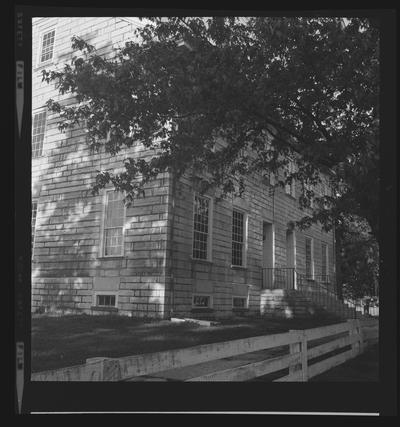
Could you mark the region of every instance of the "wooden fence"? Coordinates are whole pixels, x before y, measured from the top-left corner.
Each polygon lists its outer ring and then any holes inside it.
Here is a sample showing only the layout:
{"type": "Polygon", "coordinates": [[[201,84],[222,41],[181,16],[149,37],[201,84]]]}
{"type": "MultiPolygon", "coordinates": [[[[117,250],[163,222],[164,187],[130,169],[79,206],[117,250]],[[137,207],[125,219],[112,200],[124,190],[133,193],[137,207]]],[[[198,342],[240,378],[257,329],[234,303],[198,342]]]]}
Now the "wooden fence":
{"type": "Polygon", "coordinates": [[[354,357],[361,353],[366,345],[378,340],[378,324],[377,320],[365,321],[353,319],[343,323],[304,330],[292,330],[286,333],[253,337],[223,342],[195,346],[188,348],[138,355],[115,359],[107,358],[98,358],[88,359],[86,364],[67,368],[31,374],[31,381],[134,381],[149,376],[156,376],[159,380],[163,379],[163,372],[185,368],[191,374],[180,381],[245,381],[279,371],[287,370],[283,375],[273,381],[305,381],[354,357]],[[285,353],[275,357],[263,355],[263,351],[276,348],[287,349],[285,353]],[[247,356],[261,354],[261,356],[253,357],[249,363],[243,363],[247,356]],[[191,369],[200,366],[208,366],[208,370],[203,373],[197,369],[191,369]]]}

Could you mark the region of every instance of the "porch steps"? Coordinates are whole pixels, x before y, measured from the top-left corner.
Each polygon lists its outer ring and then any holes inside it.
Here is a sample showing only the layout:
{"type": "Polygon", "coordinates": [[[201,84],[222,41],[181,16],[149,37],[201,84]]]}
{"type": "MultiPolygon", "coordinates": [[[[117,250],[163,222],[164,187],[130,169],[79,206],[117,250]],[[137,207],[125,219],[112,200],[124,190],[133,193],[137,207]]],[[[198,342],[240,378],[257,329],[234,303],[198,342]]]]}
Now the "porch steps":
{"type": "Polygon", "coordinates": [[[352,318],[356,315],[355,310],[333,296],[326,293],[322,293],[300,290],[276,289],[264,289],[261,291],[260,306],[261,314],[272,316],[285,317],[307,317],[316,315],[331,316],[341,320],[352,318]]]}

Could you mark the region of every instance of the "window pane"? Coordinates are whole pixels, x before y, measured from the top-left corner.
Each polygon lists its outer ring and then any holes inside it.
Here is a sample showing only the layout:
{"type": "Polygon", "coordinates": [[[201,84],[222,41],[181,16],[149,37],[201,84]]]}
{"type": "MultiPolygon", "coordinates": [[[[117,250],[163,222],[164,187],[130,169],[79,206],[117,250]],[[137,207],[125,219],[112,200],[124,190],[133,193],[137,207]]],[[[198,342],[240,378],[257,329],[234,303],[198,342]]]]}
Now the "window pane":
{"type": "Polygon", "coordinates": [[[105,255],[121,255],[122,253],[122,228],[111,228],[113,229],[109,229],[105,230],[105,255]]]}
{"type": "Polygon", "coordinates": [[[32,202],[32,211],[31,226],[31,230],[32,234],[31,241],[32,249],[33,251],[34,243],[35,230],[37,211],[37,202],[32,202]]]}
{"type": "Polygon", "coordinates": [[[195,196],[194,203],[194,220],[193,227],[194,231],[193,238],[193,258],[202,259],[207,259],[208,255],[208,243],[209,221],[209,199],[204,197],[199,196],[195,196]]]}
{"type": "Polygon", "coordinates": [[[327,245],[323,243],[322,243],[321,247],[322,251],[321,256],[321,272],[323,277],[321,278],[325,281],[326,281],[327,271],[327,245]]]}
{"type": "Polygon", "coordinates": [[[113,191],[107,193],[106,221],[106,227],[123,227],[124,211],[123,195],[119,192],[113,191]]]}
{"type": "Polygon", "coordinates": [[[244,214],[238,211],[233,210],[232,225],[232,265],[236,265],[241,266],[243,265],[243,260],[244,238],[244,214]]]}
{"type": "Polygon", "coordinates": [[[246,298],[238,297],[234,297],[233,300],[233,307],[236,308],[245,308],[246,306],[246,298]]]}
{"type": "Polygon", "coordinates": [[[98,306],[102,306],[115,307],[115,295],[97,295],[97,304],[98,306]]]}
{"type": "Polygon", "coordinates": [[[311,267],[312,259],[311,247],[312,248],[311,240],[310,238],[306,238],[305,258],[306,266],[306,277],[311,278],[312,276],[312,265],[311,267]]]}
{"type": "Polygon", "coordinates": [[[55,30],[53,30],[43,35],[42,46],[41,57],[40,62],[44,62],[51,59],[53,55],[53,51],[55,34],[55,30]]]}
{"type": "Polygon", "coordinates": [[[210,298],[209,296],[195,295],[193,298],[193,305],[197,307],[209,307],[210,303],[210,298]]]}
{"type": "Polygon", "coordinates": [[[46,115],[46,111],[44,111],[34,115],[32,127],[32,157],[34,158],[38,157],[42,155],[42,151],[45,129],[46,115]]]}
{"type": "Polygon", "coordinates": [[[107,199],[106,204],[104,226],[104,255],[109,256],[118,256],[123,254],[123,235],[124,213],[125,208],[123,200],[123,193],[115,191],[106,192],[106,197],[107,199]]]}

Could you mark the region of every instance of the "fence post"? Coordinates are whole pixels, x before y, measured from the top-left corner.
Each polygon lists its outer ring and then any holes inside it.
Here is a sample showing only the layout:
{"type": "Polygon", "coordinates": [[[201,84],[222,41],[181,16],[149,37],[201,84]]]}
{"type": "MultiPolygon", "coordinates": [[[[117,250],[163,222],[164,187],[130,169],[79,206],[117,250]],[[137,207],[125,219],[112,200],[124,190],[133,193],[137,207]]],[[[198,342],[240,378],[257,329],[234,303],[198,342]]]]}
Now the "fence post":
{"type": "MultiPolygon", "coordinates": [[[[306,373],[304,372],[303,355],[304,351],[304,347],[302,344],[304,339],[303,337],[304,332],[300,330],[289,330],[289,333],[298,337],[299,334],[303,335],[302,336],[299,340],[291,344],[289,344],[289,348],[290,354],[294,354],[301,353],[301,371],[302,369],[301,381],[307,381],[305,380],[304,380],[306,373]]],[[[289,375],[291,375],[295,373],[298,369],[297,368],[297,363],[292,363],[289,367],[289,375]]]]}
{"type": "Polygon", "coordinates": [[[351,345],[352,351],[352,357],[355,357],[362,352],[361,351],[360,338],[362,341],[362,337],[360,334],[359,330],[360,330],[359,326],[359,322],[355,319],[348,319],[347,322],[349,326],[349,336],[357,335],[357,341],[352,343],[351,345]],[[358,323],[358,328],[357,326],[358,323]]]}
{"type": "Polygon", "coordinates": [[[356,330],[359,338],[358,343],[358,351],[360,354],[363,353],[364,349],[363,332],[359,319],[356,319],[355,322],[356,330]]]}
{"type": "Polygon", "coordinates": [[[302,381],[307,383],[308,379],[308,355],[307,338],[306,331],[304,330],[302,331],[301,352],[302,373],[302,381]]]}

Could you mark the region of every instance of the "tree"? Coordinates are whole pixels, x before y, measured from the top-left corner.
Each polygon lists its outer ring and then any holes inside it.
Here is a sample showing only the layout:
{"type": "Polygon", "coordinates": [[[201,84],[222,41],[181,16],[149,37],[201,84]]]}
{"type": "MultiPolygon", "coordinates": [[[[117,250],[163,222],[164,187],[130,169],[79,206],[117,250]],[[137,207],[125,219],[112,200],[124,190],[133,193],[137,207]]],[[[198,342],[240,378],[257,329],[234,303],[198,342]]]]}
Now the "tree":
{"type": "Polygon", "coordinates": [[[49,109],[60,114],[59,128],[63,130],[85,120],[91,148],[114,154],[138,141],[156,152],[152,159],[135,159],[127,156],[124,173],[100,172],[93,186],[94,193],[111,181],[116,188],[126,191],[128,201],[141,194],[145,184],[160,172],[171,171],[176,178],[187,172],[207,172],[207,178],[202,181],[203,189],[217,185],[224,194],[243,192],[246,175],[257,172],[267,174],[286,168],[290,154],[296,157],[297,168],[277,180],[281,187],[295,179],[306,184],[316,185],[320,180],[320,172],[328,172],[333,192],[329,195],[318,195],[307,185],[300,200],[301,207],[309,206],[311,197],[316,200],[312,214],[304,216],[296,225],[303,228],[318,220],[327,230],[345,223],[346,218],[356,215],[367,221],[374,236],[378,235],[379,144],[378,89],[379,85],[378,30],[365,19],[313,18],[251,18],[217,17],[209,18],[149,18],[149,23],[137,31],[138,41],[129,42],[111,58],[98,55],[94,47],[79,38],[73,37],[73,48],[82,52],[60,71],[43,71],[43,80],[55,83],[61,94],[72,93],[76,95],[77,105],[70,107],[50,99],[47,104],[49,109]]]}
{"type": "Polygon", "coordinates": [[[341,261],[340,268],[340,273],[342,284],[343,293],[345,297],[356,299],[368,296],[372,297],[379,294],[378,288],[379,274],[379,248],[376,241],[369,231],[368,223],[358,218],[354,218],[351,222],[347,220],[345,225],[341,231],[341,240],[340,257],[341,261]]]}

